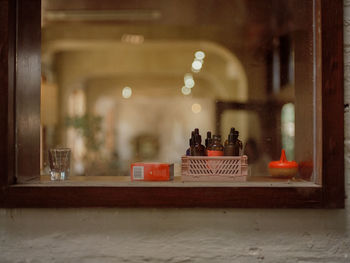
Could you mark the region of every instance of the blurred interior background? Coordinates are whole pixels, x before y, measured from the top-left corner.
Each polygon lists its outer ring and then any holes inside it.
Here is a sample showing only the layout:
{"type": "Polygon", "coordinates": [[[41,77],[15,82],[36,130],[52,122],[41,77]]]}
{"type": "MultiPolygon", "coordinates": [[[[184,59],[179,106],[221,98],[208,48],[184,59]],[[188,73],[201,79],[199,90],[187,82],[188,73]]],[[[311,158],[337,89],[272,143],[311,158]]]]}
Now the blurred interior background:
{"type": "Polygon", "coordinates": [[[286,149],[287,157],[299,161],[313,161],[313,113],[314,97],[313,60],[312,31],[313,15],[306,6],[310,4],[294,0],[247,1],[243,0],[222,1],[206,0],[171,1],[151,0],[139,1],[83,0],[42,0],[42,85],[41,89],[42,173],[48,172],[47,151],[50,147],[63,146],[72,148],[72,175],[129,175],[130,163],[137,161],[154,161],[179,163],[187,148],[191,130],[199,127],[203,142],[207,131],[220,134],[226,140],[231,126],[239,130],[254,175],[267,174],[267,164],[272,159],[278,159],[282,148],[286,149]]]}

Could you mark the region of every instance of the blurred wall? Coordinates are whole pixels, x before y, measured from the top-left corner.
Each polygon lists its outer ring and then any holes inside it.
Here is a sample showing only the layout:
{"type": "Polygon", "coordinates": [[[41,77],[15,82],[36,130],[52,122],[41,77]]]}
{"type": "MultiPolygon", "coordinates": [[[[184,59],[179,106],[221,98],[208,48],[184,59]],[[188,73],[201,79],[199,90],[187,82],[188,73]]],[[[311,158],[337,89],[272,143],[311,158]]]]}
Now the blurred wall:
{"type": "MultiPolygon", "coordinates": [[[[179,158],[188,148],[188,139],[193,128],[200,128],[203,143],[208,130],[215,132],[215,100],[226,100],[245,101],[248,95],[247,78],[240,61],[224,47],[216,43],[204,41],[200,42],[190,41],[164,43],[161,41],[137,46],[118,43],[88,43],[90,49],[86,50],[87,47],[73,48],[55,53],[54,60],[54,72],[56,81],[59,88],[59,126],[57,136],[60,143],[75,149],[74,145],[77,139],[67,139],[65,122],[68,112],[70,97],[72,93],[79,90],[84,92],[86,99],[86,108],[88,113],[103,117],[102,125],[104,138],[108,137],[101,148],[105,157],[109,159],[115,148],[121,161],[133,161],[132,146],[133,138],[141,133],[148,133],[159,137],[160,149],[158,161],[179,162],[179,158]],[[193,51],[202,48],[206,51],[206,56],[202,70],[198,73],[192,73],[190,68],[193,58],[193,51]],[[184,75],[191,72],[196,83],[190,95],[185,97],[180,90],[184,84],[184,75]],[[130,99],[122,99],[122,89],[126,86],[132,87],[132,95],[130,99]],[[201,113],[193,113],[191,108],[193,104],[201,104],[201,113]],[[109,114],[113,115],[114,120],[105,116],[109,114]]],[[[246,139],[248,135],[258,137],[257,133],[258,129],[249,129],[248,117],[240,114],[239,118],[224,119],[225,131],[221,134],[225,140],[231,126],[240,125],[241,138],[246,139]]],[[[261,85],[252,85],[251,88],[264,90],[261,85]]],[[[261,78],[260,83],[264,83],[263,77],[254,76],[254,80],[261,78]]],[[[66,46],[72,45],[68,40],[66,46]]]]}

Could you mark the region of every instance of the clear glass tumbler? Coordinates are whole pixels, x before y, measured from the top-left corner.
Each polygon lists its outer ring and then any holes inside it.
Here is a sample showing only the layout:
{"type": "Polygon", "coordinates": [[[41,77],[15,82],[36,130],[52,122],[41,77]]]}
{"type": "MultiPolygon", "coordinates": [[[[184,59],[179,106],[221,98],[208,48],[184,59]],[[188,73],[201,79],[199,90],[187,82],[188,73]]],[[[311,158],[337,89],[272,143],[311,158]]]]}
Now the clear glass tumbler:
{"type": "Polygon", "coordinates": [[[70,159],[71,149],[69,148],[53,148],[49,150],[49,160],[50,170],[51,180],[54,181],[63,180],[67,180],[69,176],[70,168],[70,159]]]}

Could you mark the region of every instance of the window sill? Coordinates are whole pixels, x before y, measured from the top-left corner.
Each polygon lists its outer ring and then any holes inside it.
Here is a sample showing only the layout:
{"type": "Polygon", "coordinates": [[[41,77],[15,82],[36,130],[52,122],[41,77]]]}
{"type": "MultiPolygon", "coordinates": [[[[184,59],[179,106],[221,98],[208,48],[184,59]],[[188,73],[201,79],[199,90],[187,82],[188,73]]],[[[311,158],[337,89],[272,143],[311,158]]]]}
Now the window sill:
{"type": "MultiPolygon", "coordinates": [[[[176,180],[172,182],[138,182],[118,181],[119,177],[77,177],[73,180],[58,182],[52,182],[47,179],[42,181],[11,185],[3,190],[0,196],[0,207],[73,207],[174,207],[178,208],[193,207],[221,208],[324,208],[322,187],[309,182],[267,182],[223,183],[186,183],[176,180]]],[[[124,180],[129,179],[124,176],[124,180]]]]}
{"type": "Polygon", "coordinates": [[[15,185],[12,187],[64,187],[62,186],[71,187],[78,187],[82,186],[99,187],[209,187],[220,188],[243,187],[299,187],[304,188],[313,187],[320,188],[321,186],[311,182],[305,181],[301,179],[293,179],[295,180],[273,178],[266,176],[249,176],[247,182],[182,182],[180,176],[175,176],[173,181],[157,182],[131,181],[129,176],[71,176],[69,180],[63,181],[50,181],[50,177],[47,175],[42,175],[40,181],[31,181],[24,183],[15,185]]]}

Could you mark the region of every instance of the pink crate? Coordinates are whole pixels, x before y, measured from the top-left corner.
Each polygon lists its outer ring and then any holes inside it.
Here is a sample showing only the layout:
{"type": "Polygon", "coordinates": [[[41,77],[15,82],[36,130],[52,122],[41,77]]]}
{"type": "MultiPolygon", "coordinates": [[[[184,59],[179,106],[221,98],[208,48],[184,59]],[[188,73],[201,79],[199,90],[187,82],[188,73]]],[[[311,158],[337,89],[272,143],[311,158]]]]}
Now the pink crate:
{"type": "Polygon", "coordinates": [[[237,181],[241,182],[246,180],[248,173],[248,157],[245,155],[241,156],[219,156],[215,157],[199,156],[183,156],[182,159],[182,168],[181,166],[182,181],[199,181],[203,182],[208,181],[222,182],[233,181],[237,181]]]}

